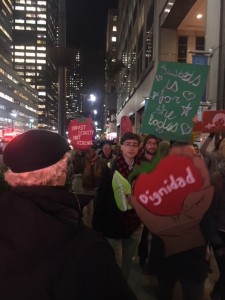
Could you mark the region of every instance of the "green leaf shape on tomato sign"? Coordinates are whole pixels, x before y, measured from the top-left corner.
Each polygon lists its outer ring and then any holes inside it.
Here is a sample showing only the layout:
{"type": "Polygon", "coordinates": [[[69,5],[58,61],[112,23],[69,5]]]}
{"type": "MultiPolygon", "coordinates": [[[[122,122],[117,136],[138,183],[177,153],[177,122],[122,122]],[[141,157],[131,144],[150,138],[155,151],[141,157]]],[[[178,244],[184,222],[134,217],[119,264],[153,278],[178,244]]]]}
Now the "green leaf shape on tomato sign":
{"type": "Polygon", "coordinates": [[[162,159],[157,166],[157,168],[149,173],[143,174],[138,177],[134,185],[134,194],[138,202],[148,210],[157,215],[162,215],[169,216],[180,215],[182,210],[184,201],[188,194],[200,190],[203,184],[203,180],[200,172],[196,167],[191,159],[185,156],[170,155],[162,159]]]}

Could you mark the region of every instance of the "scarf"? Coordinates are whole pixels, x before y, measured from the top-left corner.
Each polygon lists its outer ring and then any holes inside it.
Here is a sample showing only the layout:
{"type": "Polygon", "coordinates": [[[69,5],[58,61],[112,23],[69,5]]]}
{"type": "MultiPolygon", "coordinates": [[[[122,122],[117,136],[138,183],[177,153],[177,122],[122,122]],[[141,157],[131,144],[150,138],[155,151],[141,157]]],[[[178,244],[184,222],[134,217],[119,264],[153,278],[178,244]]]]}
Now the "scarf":
{"type": "MultiPolygon", "coordinates": [[[[120,154],[122,153],[118,154],[116,161],[116,170],[125,178],[127,178],[130,173],[131,173],[132,169],[129,168],[129,166],[125,160],[122,154],[120,154]]],[[[140,164],[140,160],[136,158],[134,158],[134,162],[132,167],[136,166],[134,165],[138,165],[140,164]]]]}

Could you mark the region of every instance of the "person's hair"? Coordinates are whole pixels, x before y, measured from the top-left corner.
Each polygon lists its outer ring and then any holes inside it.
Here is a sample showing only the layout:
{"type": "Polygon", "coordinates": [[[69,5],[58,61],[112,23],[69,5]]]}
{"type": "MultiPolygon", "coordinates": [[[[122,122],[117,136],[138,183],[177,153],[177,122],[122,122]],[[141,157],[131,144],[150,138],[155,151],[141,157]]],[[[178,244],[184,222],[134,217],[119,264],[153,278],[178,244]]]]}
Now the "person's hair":
{"type": "Polygon", "coordinates": [[[111,144],[108,140],[107,142],[104,142],[101,148],[102,150],[105,145],[109,145],[111,149],[111,144]]]}
{"type": "Polygon", "coordinates": [[[138,143],[139,146],[141,140],[140,139],[139,135],[136,134],[131,132],[126,132],[128,133],[125,133],[122,137],[120,141],[120,144],[123,145],[125,141],[130,140],[136,140],[138,143]]]}
{"type": "Polygon", "coordinates": [[[150,134],[148,135],[144,138],[143,145],[143,147],[145,147],[147,143],[150,139],[152,139],[156,140],[158,146],[158,139],[155,135],[151,134],[150,134]]]}
{"type": "Polygon", "coordinates": [[[61,160],[60,160],[56,163],[48,167],[33,171],[20,173],[16,173],[12,172],[9,168],[5,173],[5,179],[8,184],[13,187],[20,186],[65,186],[67,180],[68,172],[68,162],[71,158],[71,154],[68,152],[66,152],[61,160]]]}
{"type": "Polygon", "coordinates": [[[170,150],[170,142],[165,140],[163,140],[159,143],[158,148],[159,153],[160,151],[161,157],[164,157],[168,155],[170,150]]]}

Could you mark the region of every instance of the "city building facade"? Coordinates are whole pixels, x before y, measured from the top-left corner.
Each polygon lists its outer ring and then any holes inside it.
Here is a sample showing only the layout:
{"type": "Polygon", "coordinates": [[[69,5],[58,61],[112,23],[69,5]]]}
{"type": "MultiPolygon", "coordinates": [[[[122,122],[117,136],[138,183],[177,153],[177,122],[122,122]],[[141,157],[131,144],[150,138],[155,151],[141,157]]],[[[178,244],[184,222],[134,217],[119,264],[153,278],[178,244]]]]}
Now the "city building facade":
{"type": "Polygon", "coordinates": [[[73,63],[69,66],[67,68],[67,78],[66,82],[67,86],[66,107],[66,116],[67,122],[77,117],[77,115],[82,115],[84,111],[83,92],[83,82],[81,72],[81,63],[82,65],[81,55],[80,51],[74,49],[75,54],[73,63]]]}
{"type": "Polygon", "coordinates": [[[224,109],[225,97],[225,40],[225,4],[223,0],[190,0],[192,1],[180,0],[120,0],[118,10],[118,40],[120,41],[118,45],[117,59],[122,61],[123,67],[115,77],[117,84],[116,88],[117,98],[117,130],[118,132],[122,116],[129,116],[132,122],[134,131],[139,133],[143,119],[145,105],[148,100],[153,82],[158,62],[163,61],[193,63],[197,56],[204,56],[206,64],[210,65],[208,80],[206,88],[206,96],[205,103],[201,103],[202,107],[214,109],[224,109]]]}
{"type": "Polygon", "coordinates": [[[58,41],[57,37],[58,21],[58,1],[56,0],[41,1],[33,0],[13,0],[12,45],[12,57],[13,67],[22,78],[33,88],[37,90],[39,99],[38,108],[38,128],[43,128],[53,130],[57,130],[57,112],[58,104],[57,99],[58,91],[58,87],[57,83],[58,79],[57,74],[57,68],[47,56],[48,50],[57,46],[58,41]]]}
{"type": "Polygon", "coordinates": [[[105,97],[104,122],[105,126],[104,131],[110,135],[114,134],[116,131],[116,114],[117,104],[116,81],[116,77],[118,73],[121,69],[123,65],[122,61],[118,59],[118,17],[118,9],[109,9],[108,14],[107,24],[106,41],[106,51],[105,80],[106,78],[105,85],[105,97]]]}
{"type": "Polygon", "coordinates": [[[13,4],[11,0],[6,0],[1,2],[0,7],[0,77],[0,138],[2,142],[8,142],[15,136],[31,128],[36,128],[38,123],[38,96],[36,91],[13,70],[12,63],[12,51],[11,49],[13,45],[12,22],[13,18],[13,4]]]}

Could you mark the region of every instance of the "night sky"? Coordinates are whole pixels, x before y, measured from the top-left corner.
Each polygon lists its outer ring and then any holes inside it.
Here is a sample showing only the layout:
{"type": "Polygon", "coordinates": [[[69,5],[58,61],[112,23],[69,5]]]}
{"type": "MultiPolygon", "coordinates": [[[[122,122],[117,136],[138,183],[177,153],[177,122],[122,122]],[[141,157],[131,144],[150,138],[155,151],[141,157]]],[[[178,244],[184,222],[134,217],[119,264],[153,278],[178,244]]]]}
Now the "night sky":
{"type": "Polygon", "coordinates": [[[77,48],[81,50],[83,54],[84,67],[83,68],[84,84],[88,91],[95,93],[101,98],[103,94],[104,84],[104,68],[105,48],[106,38],[107,20],[108,8],[117,8],[118,0],[67,0],[67,47],[77,48]]]}

